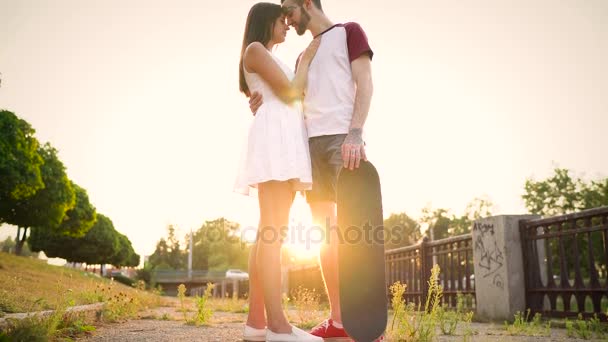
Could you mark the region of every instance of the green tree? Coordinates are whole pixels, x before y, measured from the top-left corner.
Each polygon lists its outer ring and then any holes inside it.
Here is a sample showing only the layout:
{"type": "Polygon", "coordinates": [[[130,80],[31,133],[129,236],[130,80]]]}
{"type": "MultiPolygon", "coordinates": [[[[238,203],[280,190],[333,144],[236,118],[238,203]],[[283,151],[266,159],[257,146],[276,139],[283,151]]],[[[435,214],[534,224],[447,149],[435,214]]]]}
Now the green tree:
{"type": "Polygon", "coordinates": [[[455,236],[466,234],[470,233],[472,225],[474,221],[482,218],[491,216],[494,210],[494,206],[492,202],[489,198],[478,197],[468,203],[464,213],[462,216],[457,216],[453,215],[451,221],[450,235],[455,236]]]}
{"type": "Polygon", "coordinates": [[[97,221],[89,231],[85,235],[82,239],[78,239],[78,246],[74,252],[79,261],[92,265],[103,265],[111,262],[111,258],[117,253],[119,247],[118,234],[111,220],[107,217],[101,214],[97,214],[97,221]]]}
{"type": "Polygon", "coordinates": [[[165,238],[161,238],[157,243],[154,253],[150,256],[147,263],[151,269],[171,269],[171,266],[169,266],[169,247],[165,238]]]}
{"type": "Polygon", "coordinates": [[[65,259],[69,262],[81,262],[74,257],[74,252],[78,245],[78,242],[76,238],[61,234],[48,229],[33,229],[28,237],[27,242],[31,247],[32,250],[38,252],[42,251],[49,257],[56,257],[65,259]]]}
{"type": "Polygon", "coordinates": [[[404,212],[396,214],[394,213],[384,220],[385,234],[385,249],[393,249],[412,245],[416,243],[422,236],[420,229],[420,224],[410,217],[404,212]]]}
{"type": "Polygon", "coordinates": [[[491,200],[486,197],[478,197],[468,203],[463,214],[459,216],[452,214],[448,209],[437,209],[433,210],[431,207],[427,207],[422,210],[422,217],[420,221],[429,228],[424,233],[433,240],[443,239],[448,237],[461,235],[470,233],[473,222],[478,219],[485,217],[491,216],[494,210],[494,206],[491,200]]]}
{"type": "Polygon", "coordinates": [[[3,242],[0,242],[0,251],[1,251],[5,253],[9,253],[13,252],[16,245],[16,244],[12,238],[12,237],[8,236],[3,242]]]}
{"type": "Polygon", "coordinates": [[[530,213],[546,216],[556,216],[608,205],[608,178],[587,182],[580,178],[573,178],[570,174],[570,169],[555,168],[553,175],[544,180],[536,181],[532,179],[526,180],[524,188],[525,192],[522,196],[526,207],[530,213]]]}
{"type": "Polygon", "coordinates": [[[92,227],[96,220],[96,209],[89,201],[87,191],[71,181],[71,185],[75,193],[75,205],[67,211],[61,224],[57,227],[49,227],[59,232],[76,237],[81,237],[85,235],[88,230],[92,227]]]}
{"type": "Polygon", "coordinates": [[[149,262],[152,268],[159,269],[165,269],[180,270],[185,269],[186,263],[186,255],[182,249],[181,251],[180,243],[176,235],[175,226],[169,225],[167,229],[168,233],[167,239],[161,238],[157,244],[154,253],[149,258],[149,262]]]}
{"type": "Polygon", "coordinates": [[[193,269],[204,270],[217,270],[222,271],[231,268],[247,269],[250,246],[240,239],[240,227],[238,223],[232,222],[224,218],[217,218],[219,219],[205,222],[200,229],[194,232],[193,249],[193,269]]]}
{"type": "Polygon", "coordinates": [[[26,199],[14,201],[13,208],[6,218],[8,223],[18,226],[16,244],[16,254],[20,254],[21,249],[26,239],[28,227],[59,227],[65,216],[67,210],[73,207],[75,203],[75,194],[71,184],[66,174],[64,165],[59,159],[57,155],[57,150],[47,143],[37,151],[44,161],[41,167],[42,179],[45,187],[26,199]],[[23,229],[22,235],[19,233],[23,229]]]}
{"type": "Polygon", "coordinates": [[[428,228],[425,233],[431,240],[437,240],[446,238],[450,236],[451,218],[449,210],[440,208],[434,210],[429,207],[427,207],[422,210],[422,215],[421,222],[426,225],[428,228]]]}
{"type": "MultiPolygon", "coordinates": [[[[555,168],[554,174],[546,179],[537,181],[532,179],[526,180],[524,188],[525,192],[522,197],[529,212],[547,217],[567,214],[608,205],[608,178],[587,182],[578,177],[572,177],[569,169],[555,168]]],[[[603,258],[604,252],[603,240],[600,232],[594,232],[590,234],[579,234],[575,236],[565,236],[560,239],[567,250],[571,250],[576,242],[580,255],[589,255],[589,245],[596,261],[596,268],[601,269],[606,272],[606,263],[598,263],[603,258]]],[[[561,272],[560,257],[560,251],[557,239],[547,240],[547,248],[551,249],[553,272],[561,272]]],[[[574,264],[574,258],[566,258],[568,269],[571,274],[576,267],[580,266],[584,278],[589,277],[590,268],[587,262],[582,262],[578,265],[574,264]]],[[[570,222],[562,225],[561,229],[566,230],[574,228],[570,222]]],[[[593,219],[591,225],[601,225],[600,219],[593,219]]],[[[572,278],[572,274],[567,275],[572,278]]]]}
{"type": "Polygon", "coordinates": [[[65,259],[69,262],[82,262],[91,265],[100,265],[112,263],[113,258],[118,252],[120,247],[119,234],[114,228],[112,221],[107,217],[101,214],[97,214],[97,220],[91,229],[82,237],[78,238],[70,236],[48,229],[33,229],[28,241],[34,251],[44,251],[47,256],[52,257],[56,257],[65,259]]]}
{"type": "Polygon", "coordinates": [[[168,254],[170,265],[175,269],[184,269],[186,265],[186,260],[184,251],[182,251],[180,246],[180,242],[176,234],[174,226],[169,226],[168,231],[169,229],[168,239],[169,247],[168,254]]]}
{"type": "Polygon", "coordinates": [[[0,220],[0,224],[4,222],[9,222],[7,218],[11,216],[14,201],[26,199],[31,196],[44,187],[40,168],[43,163],[42,157],[38,153],[39,144],[34,136],[35,130],[24,120],[18,118],[14,113],[4,110],[0,110],[0,176],[0,220]]]}
{"type": "MultiPolygon", "coordinates": [[[[13,239],[9,236],[2,242],[0,242],[0,251],[6,253],[13,253],[16,246],[16,244],[13,239]]],[[[22,249],[21,256],[26,257],[32,257],[36,258],[38,257],[38,253],[36,252],[32,252],[29,247],[28,243],[27,242],[23,245],[22,249]]]]}
{"type": "Polygon", "coordinates": [[[585,208],[594,208],[608,205],[608,177],[602,180],[592,181],[586,186],[582,190],[582,194],[581,194],[585,208]]]}
{"type": "Polygon", "coordinates": [[[118,247],[115,254],[110,258],[109,263],[117,267],[129,266],[136,267],[139,263],[139,256],[135,253],[130,240],[124,234],[117,233],[118,241],[118,247]]]}
{"type": "Polygon", "coordinates": [[[531,179],[526,180],[524,188],[525,192],[522,196],[526,207],[530,213],[548,216],[553,216],[566,214],[585,209],[586,206],[582,195],[586,185],[582,180],[571,178],[569,170],[557,168],[554,171],[554,175],[544,180],[538,181],[531,179]]]}
{"type": "Polygon", "coordinates": [[[133,251],[129,256],[125,265],[123,266],[132,267],[138,267],[140,264],[141,259],[139,255],[133,251]]]}

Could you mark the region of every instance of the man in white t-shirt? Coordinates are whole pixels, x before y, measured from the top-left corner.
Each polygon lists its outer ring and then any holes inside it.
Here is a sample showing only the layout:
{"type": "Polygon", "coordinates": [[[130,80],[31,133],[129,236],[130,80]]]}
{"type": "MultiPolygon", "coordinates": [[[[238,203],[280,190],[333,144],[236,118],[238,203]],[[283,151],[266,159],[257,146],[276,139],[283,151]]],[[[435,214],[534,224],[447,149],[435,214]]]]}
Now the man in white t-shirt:
{"type": "MultiPolygon", "coordinates": [[[[337,250],[340,238],[336,229],[336,191],[337,177],[342,167],[352,169],[359,167],[361,159],[366,160],[364,144],[362,136],[363,128],[369,111],[373,88],[371,72],[371,61],[373,54],[363,30],[357,23],[333,24],[323,12],[320,0],[280,0],[288,24],[294,27],[300,36],[309,31],[315,37],[322,36],[320,46],[309,69],[307,89],[303,103],[305,120],[309,138],[313,183],[313,189],[305,194],[315,222],[328,228],[327,243],[322,247],[320,256],[323,276],[328,293],[331,311],[330,318],[311,330],[311,334],[325,338],[334,338],[347,337],[342,325],[339,299],[337,250]]],[[[252,94],[250,101],[251,110],[255,113],[263,100],[258,94],[252,94]]]]}

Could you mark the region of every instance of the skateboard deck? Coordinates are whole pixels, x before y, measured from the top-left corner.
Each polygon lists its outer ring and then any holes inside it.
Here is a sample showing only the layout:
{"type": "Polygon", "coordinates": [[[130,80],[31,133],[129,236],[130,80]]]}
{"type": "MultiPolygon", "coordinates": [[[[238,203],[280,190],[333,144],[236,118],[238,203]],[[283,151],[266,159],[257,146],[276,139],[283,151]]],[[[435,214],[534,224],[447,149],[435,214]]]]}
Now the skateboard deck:
{"type": "Polygon", "coordinates": [[[361,161],[360,167],[354,170],[342,169],[338,177],[337,192],[337,215],[341,238],[338,249],[338,266],[340,297],[340,303],[343,325],[348,335],[357,342],[371,342],[380,337],[386,329],[388,308],[385,277],[384,242],[383,220],[381,191],[378,173],[373,165],[369,162],[361,161]]]}

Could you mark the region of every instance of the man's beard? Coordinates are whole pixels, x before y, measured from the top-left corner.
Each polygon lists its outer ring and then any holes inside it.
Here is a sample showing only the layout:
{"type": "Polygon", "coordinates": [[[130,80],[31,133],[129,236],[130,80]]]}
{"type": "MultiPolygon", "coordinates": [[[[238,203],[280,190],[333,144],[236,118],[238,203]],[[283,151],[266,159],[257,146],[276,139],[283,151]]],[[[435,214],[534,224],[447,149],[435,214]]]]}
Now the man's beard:
{"type": "Polygon", "coordinates": [[[303,6],[300,7],[301,11],[301,19],[296,28],[296,31],[299,36],[303,35],[306,31],[311,18],[310,14],[305,10],[303,6]]]}

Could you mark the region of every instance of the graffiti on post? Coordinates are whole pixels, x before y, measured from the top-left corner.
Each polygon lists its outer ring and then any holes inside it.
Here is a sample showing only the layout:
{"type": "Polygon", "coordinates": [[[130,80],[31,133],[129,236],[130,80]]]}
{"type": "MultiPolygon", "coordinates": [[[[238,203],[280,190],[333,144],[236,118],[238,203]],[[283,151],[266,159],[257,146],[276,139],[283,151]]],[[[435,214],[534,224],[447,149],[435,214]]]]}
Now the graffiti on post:
{"type": "Polygon", "coordinates": [[[494,277],[493,282],[494,285],[502,290],[504,289],[504,281],[501,275],[500,274],[496,274],[494,277]]]}
{"type": "Polygon", "coordinates": [[[482,271],[483,277],[486,278],[494,275],[492,283],[498,288],[503,289],[504,287],[504,281],[501,275],[496,273],[504,266],[504,252],[498,247],[495,236],[494,224],[474,223],[473,230],[478,232],[474,246],[475,252],[478,252],[480,256],[478,265],[482,271]]]}

